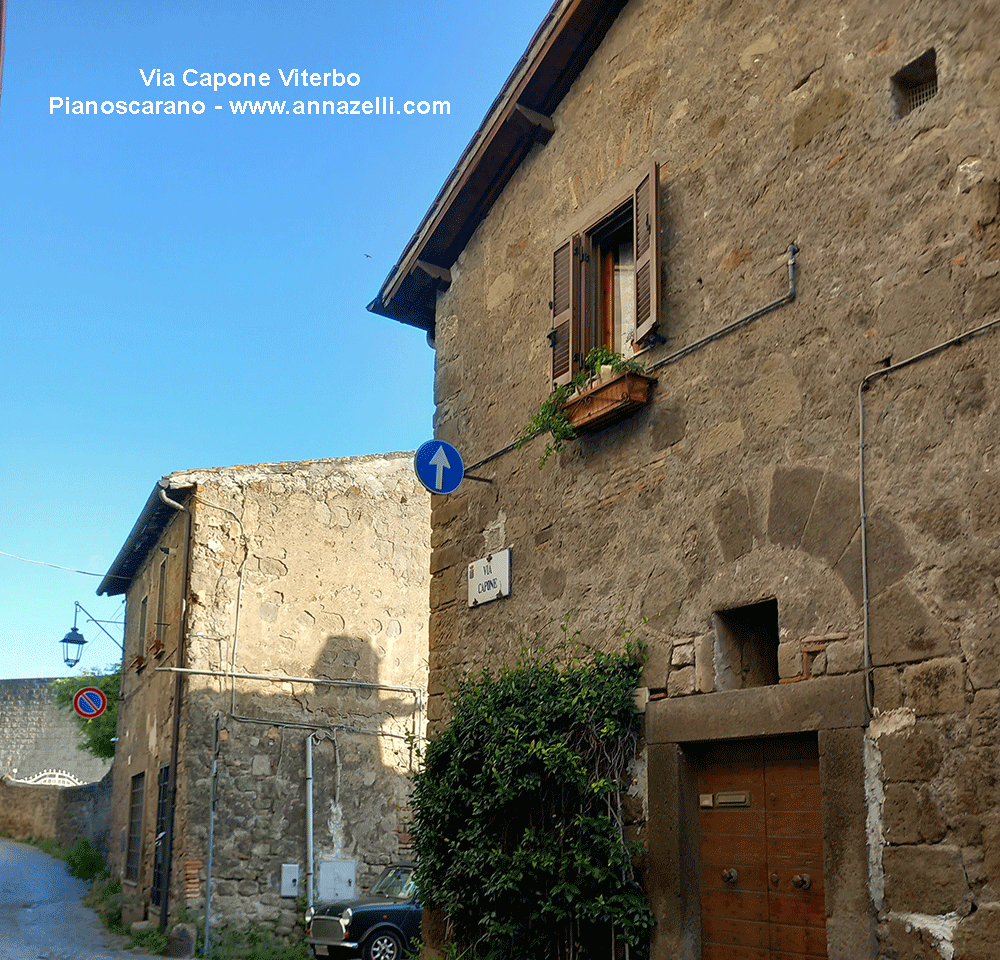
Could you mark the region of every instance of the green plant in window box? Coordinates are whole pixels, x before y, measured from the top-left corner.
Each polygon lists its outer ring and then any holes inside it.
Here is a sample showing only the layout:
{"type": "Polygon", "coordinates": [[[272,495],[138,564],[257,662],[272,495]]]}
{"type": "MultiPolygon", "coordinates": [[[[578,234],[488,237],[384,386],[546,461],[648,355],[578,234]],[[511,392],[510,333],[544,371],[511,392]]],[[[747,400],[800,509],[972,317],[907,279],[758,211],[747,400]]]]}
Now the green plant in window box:
{"type": "Polygon", "coordinates": [[[615,352],[604,346],[594,347],[589,353],[585,361],[585,366],[596,373],[603,367],[610,366],[614,375],[624,372],[632,372],[641,373],[645,371],[642,364],[634,358],[626,358],[623,354],[615,352]]]}
{"type": "Polygon", "coordinates": [[[575,438],[576,433],[566,413],[566,404],[578,390],[583,390],[603,366],[610,366],[614,375],[625,372],[644,373],[644,366],[633,358],[628,358],[605,347],[594,347],[588,354],[583,369],[573,376],[569,383],[558,385],[542,403],[516,444],[518,450],[530,440],[543,433],[549,433],[550,437],[539,459],[539,468],[543,467],[551,455],[564,450],[566,441],[575,438]]]}

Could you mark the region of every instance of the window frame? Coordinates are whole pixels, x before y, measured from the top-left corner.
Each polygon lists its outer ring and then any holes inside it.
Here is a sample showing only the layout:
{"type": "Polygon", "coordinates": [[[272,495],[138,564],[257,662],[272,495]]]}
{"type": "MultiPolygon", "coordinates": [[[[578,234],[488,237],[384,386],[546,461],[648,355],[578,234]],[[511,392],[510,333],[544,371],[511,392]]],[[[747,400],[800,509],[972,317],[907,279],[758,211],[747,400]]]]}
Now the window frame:
{"type": "MultiPolygon", "coordinates": [[[[654,161],[625,197],[618,195],[617,203],[604,203],[599,214],[587,217],[585,228],[572,232],[552,253],[552,324],[548,336],[552,351],[552,381],[556,386],[568,383],[583,367],[586,354],[596,341],[593,331],[597,324],[597,289],[600,273],[599,265],[595,261],[595,238],[612,221],[623,215],[628,206],[633,229],[634,297],[633,315],[627,325],[635,331],[631,344],[633,355],[643,350],[658,324],[660,291],[659,276],[660,247],[659,240],[659,166],[654,161]]],[[[604,342],[615,351],[628,355],[628,344],[604,342]]]]}
{"type": "Polygon", "coordinates": [[[144,799],[144,790],[145,772],[143,771],[132,776],[130,784],[129,803],[129,826],[127,838],[125,863],[124,868],[124,880],[134,884],[138,883],[142,857],[142,830],[144,799]]]}
{"type": "Polygon", "coordinates": [[[160,765],[157,778],[157,808],[154,841],[154,854],[150,900],[152,906],[162,909],[163,897],[163,885],[166,873],[166,842],[169,811],[170,763],[166,762],[160,765]]]}

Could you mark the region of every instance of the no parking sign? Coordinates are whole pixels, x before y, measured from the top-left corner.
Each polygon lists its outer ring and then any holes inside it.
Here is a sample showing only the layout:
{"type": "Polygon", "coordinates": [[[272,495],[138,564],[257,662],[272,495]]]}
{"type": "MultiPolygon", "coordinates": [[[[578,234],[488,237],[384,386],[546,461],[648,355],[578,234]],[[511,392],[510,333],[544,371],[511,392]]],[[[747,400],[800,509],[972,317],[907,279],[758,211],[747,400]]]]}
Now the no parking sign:
{"type": "Polygon", "coordinates": [[[76,693],[73,700],[73,708],[79,716],[85,719],[92,719],[98,717],[106,710],[108,703],[106,695],[96,687],[86,687],[76,693]]]}

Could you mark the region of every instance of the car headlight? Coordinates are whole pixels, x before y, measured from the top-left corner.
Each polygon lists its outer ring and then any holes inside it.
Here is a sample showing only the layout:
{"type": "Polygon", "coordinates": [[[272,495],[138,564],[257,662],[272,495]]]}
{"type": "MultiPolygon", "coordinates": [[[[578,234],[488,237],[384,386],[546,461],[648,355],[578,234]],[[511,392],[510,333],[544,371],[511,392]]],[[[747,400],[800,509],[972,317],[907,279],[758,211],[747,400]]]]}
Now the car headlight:
{"type": "Polygon", "coordinates": [[[307,927],[310,923],[314,916],[316,911],[314,906],[310,905],[306,910],[305,915],[305,923],[307,927]]]}
{"type": "Polygon", "coordinates": [[[352,909],[348,907],[344,911],[342,915],[342,919],[346,925],[350,922],[352,915],[352,909]]]}

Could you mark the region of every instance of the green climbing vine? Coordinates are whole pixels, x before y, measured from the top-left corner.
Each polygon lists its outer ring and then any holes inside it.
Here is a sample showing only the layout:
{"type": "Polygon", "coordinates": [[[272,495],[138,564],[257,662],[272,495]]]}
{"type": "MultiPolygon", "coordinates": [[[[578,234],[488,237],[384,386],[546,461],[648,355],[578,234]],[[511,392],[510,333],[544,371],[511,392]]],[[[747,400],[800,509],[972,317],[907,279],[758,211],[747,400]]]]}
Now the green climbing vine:
{"type": "Polygon", "coordinates": [[[606,956],[611,934],[632,947],[632,956],[643,956],[654,919],[633,867],[639,849],[625,840],[620,801],[635,751],[637,727],[633,693],[642,667],[636,649],[617,654],[595,651],[564,666],[553,657],[529,655],[517,667],[465,677],[453,695],[451,725],[429,740],[412,796],[418,884],[426,906],[444,912],[458,943],[476,948],[468,955],[566,960],[606,956]]]}

